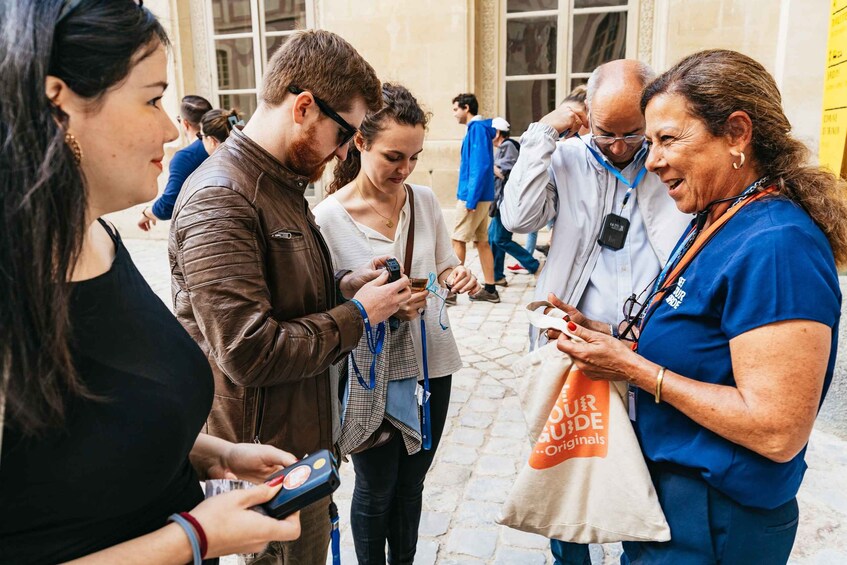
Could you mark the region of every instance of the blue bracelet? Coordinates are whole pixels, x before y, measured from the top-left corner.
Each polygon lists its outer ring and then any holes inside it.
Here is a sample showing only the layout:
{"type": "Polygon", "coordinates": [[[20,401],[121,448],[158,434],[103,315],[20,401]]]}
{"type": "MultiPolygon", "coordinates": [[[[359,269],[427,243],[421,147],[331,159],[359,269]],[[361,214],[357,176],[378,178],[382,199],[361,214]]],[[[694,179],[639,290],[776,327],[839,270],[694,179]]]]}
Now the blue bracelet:
{"type": "Polygon", "coordinates": [[[382,353],[386,331],[384,322],[380,322],[377,326],[376,332],[373,331],[366,310],[359,300],[355,299],[350,300],[359,310],[362,316],[365,328],[366,338],[369,350],[373,356],[370,368],[369,381],[369,385],[365,382],[357,365],[355,360],[355,356],[351,355],[352,364],[357,378],[361,386],[368,390],[374,389],[376,380],[375,373],[376,358],[382,353]]]}
{"type": "Polygon", "coordinates": [[[189,539],[193,555],[193,565],[202,565],[202,559],[199,541],[196,533],[192,525],[180,515],[175,513],[169,516],[168,521],[178,524],[185,532],[189,539]]]}

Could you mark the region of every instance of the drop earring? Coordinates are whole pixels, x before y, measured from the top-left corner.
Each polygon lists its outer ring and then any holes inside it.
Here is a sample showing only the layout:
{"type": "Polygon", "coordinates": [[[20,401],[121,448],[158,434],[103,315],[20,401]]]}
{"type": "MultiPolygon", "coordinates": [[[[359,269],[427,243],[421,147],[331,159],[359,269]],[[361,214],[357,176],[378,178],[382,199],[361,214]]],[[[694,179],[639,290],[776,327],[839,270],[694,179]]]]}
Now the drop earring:
{"type": "Polygon", "coordinates": [[[732,167],[736,170],[740,169],[744,166],[745,162],[745,156],[744,152],[740,152],[740,162],[738,163],[734,162],[732,163],[732,167]]]}
{"type": "Polygon", "coordinates": [[[80,165],[83,155],[83,153],[80,145],[73,134],[66,132],[65,135],[64,140],[66,144],[71,151],[73,155],[76,164],[80,165]]]}

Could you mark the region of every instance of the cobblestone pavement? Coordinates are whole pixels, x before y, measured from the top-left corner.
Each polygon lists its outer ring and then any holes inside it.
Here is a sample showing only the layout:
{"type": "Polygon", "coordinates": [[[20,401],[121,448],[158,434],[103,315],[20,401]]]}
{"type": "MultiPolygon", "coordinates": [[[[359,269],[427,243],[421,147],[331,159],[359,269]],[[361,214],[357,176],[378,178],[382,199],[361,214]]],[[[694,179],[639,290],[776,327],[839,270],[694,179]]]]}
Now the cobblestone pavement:
{"type": "MultiPolygon", "coordinates": [[[[424,565],[496,564],[540,565],[552,562],[546,539],[498,526],[494,520],[530,448],[523,439],[525,428],[515,391],[516,380],[509,366],[525,352],[528,343],[526,322],[520,309],[533,298],[534,277],[530,275],[509,275],[509,288],[500,289],[501,304],[473,303],[460,296],[458,305],[449,309],[449,316],[465,366],[454,378],[449,415],[441,445],[427,480],[416,563],[424,565]]],[[[800,565],[831,565],[847,563],[847,442],[817,429],[813,434],[807,457],[809,467],[800,495],[801,523],[790,563],[800,565]]],[[[166,304],[170,305],[170,283],[165,240],[126,240],[126,244],[143,274],[166,304]]],[[[342,465],[342,486],[336,496],[342,515],[342,561],[347,564],[356,563],[348,520],[353,481],[352,464],[342,465]]],[[[591,547],[594,565],[616,563],[620,552],[617,546],[591,547]]],[[[474,271],[481,272],[474,252],[468,254],[474,271]]],[[[225,565],[233,564],[235,559],[223,559],[225,565]]]]}

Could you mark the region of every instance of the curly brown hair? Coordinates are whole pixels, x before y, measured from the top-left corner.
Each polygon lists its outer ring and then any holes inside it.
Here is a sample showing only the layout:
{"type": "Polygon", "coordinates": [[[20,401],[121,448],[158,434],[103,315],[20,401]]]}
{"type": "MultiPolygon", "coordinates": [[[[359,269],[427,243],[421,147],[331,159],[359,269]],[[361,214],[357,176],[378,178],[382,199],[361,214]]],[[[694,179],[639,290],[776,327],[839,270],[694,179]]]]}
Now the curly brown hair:
{"type": "Polygon", "coordinates": [[[642,94],[641,105],[642,112],[653,98],[661,94],[679,94],[685,98],[690,112],[704,123],[713,136],[728,134],[728,117],[735,111],[746,111],[752,122],[752,134],[753,158],[760,167],[763,173],[776,182],[780,193],[800,205],[810,216],[825,234],[832,248],[836,263],[840,266],[847,264],[847,182],[826,169],[809,164],[809,151],[804,144],[790,135],[791,125],[783,112],[781,96],[776,82],[763,66],[752,58],[734,51],[717,49],[703,51],[687,56],[648,85],[642,94]]]}
{"type": "MultiPolygon", "coordinates": [[[[377,135],[386,128],[389,122],[414,126],[421,125],[426,128],[431,114],[423,109],[408,89],[399,84],[385,83],[382,87],[382,98],[383,104],[381,109],[367,113],[359,129],[359,133],[362,137],[366,149],[370,148],[377,135]]],[[[355,179],[361,168],[361,154],[352,141],[349,147],[347,160],[337,162],[333,173],[335,177],[327,189],[327,194],[332,194],[355,179]]]]}

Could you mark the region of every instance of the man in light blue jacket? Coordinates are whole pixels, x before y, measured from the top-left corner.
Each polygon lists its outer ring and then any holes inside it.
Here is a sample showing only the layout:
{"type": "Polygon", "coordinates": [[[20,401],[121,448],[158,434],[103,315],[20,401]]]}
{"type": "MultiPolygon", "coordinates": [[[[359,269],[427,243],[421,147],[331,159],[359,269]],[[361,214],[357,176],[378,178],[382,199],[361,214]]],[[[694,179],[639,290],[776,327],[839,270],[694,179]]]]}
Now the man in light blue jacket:
{"type": "MultiPolygon", "coordinates": [[[[467,126],[467,131],[462,144],[457,197],[456,223],[452,236],[454,251],[463,265],[465,261],[467,243],[475,241],[483,272],[485,287],[476,294],[469,298],[473,301],[486,301],[496,303],[501,301],[494,285],[494,276],[493,255],[488,242],[488,230],[489,208],[494,198],[493,138],[497,135],[490,119],[484,119],[478,115],[478,102],[474,94],[466,93],[456,96],[453,100],[453,114],[459,123],[467,126]]],[[[448,297],[448,303],[455,303],[455,294],[448,297]]]]}

